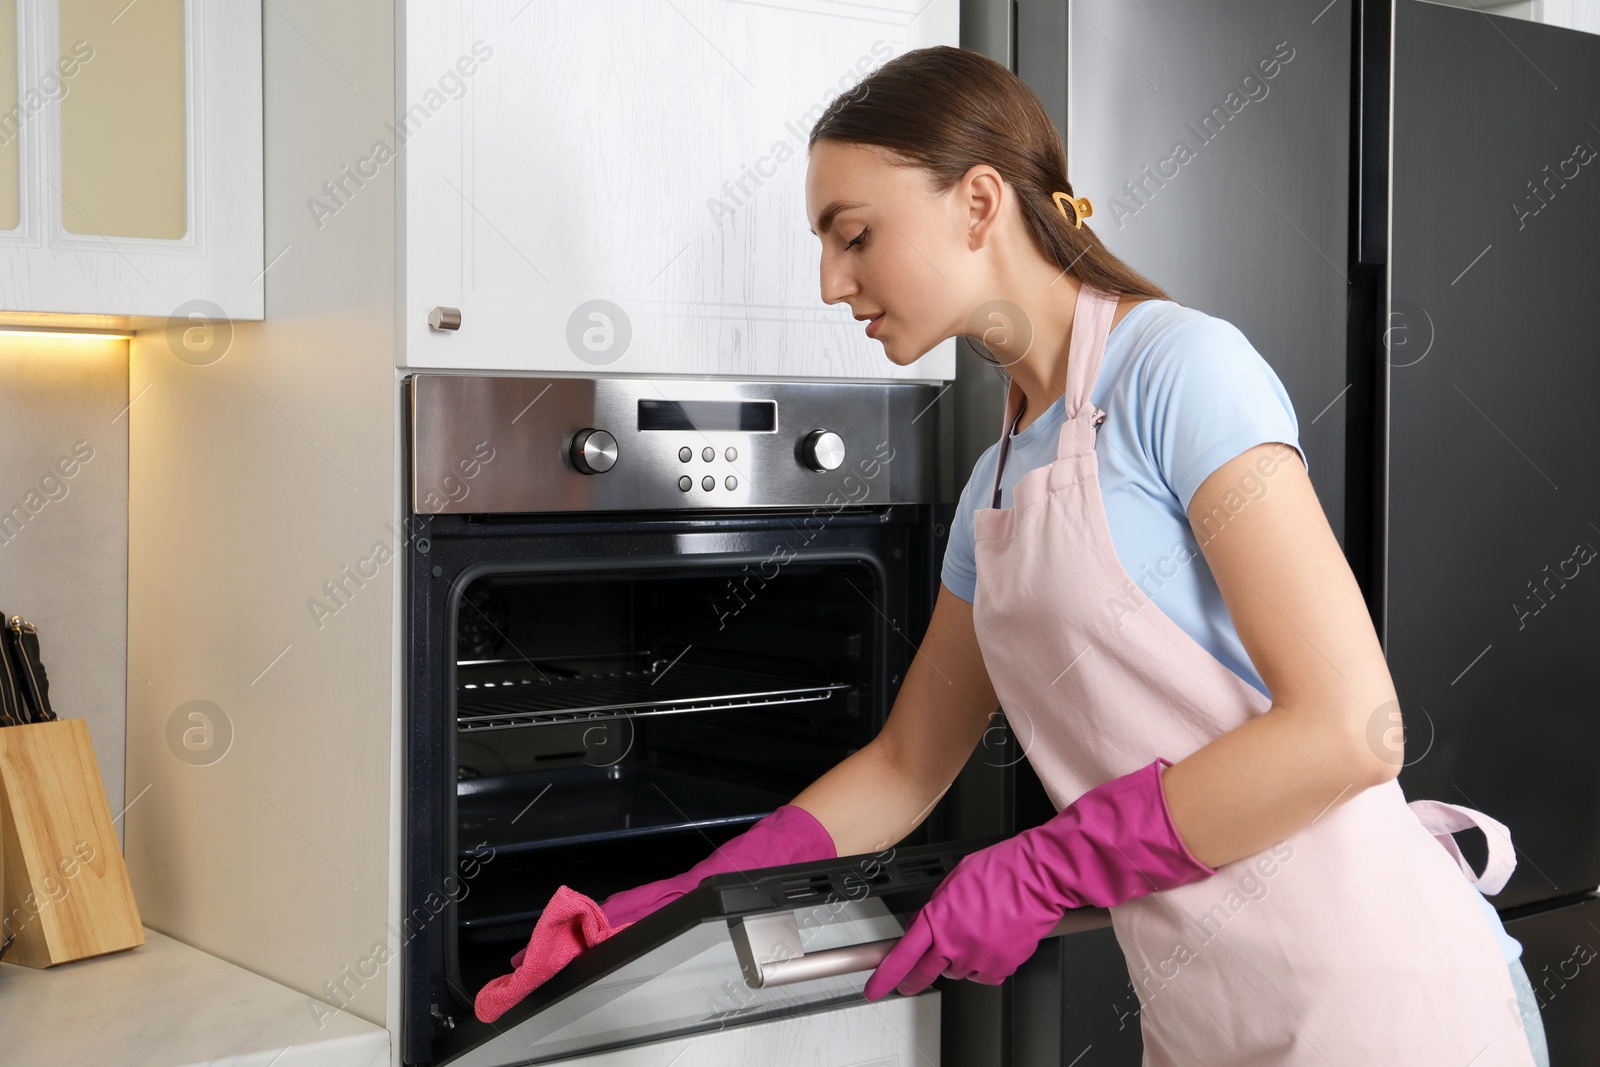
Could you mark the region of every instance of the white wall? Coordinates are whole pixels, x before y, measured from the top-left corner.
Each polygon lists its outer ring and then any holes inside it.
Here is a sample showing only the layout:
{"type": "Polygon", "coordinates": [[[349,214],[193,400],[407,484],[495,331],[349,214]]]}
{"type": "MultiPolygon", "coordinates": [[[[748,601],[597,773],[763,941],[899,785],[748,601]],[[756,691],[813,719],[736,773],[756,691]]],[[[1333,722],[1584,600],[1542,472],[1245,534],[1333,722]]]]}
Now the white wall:
{"type": "Polygon", "coordinates": [[[1523,19],[1593,33],[1600,33],[1600,3],[1595,0],[1518,0],[1508,3],[1475,2],[1471,0],[1432,0],[1440,3],[1483,11],[1489,14],[1523,19]]]}
{"type": "Polygon", "coordinates": [[[1533,16],[1536,20],[1581,31],[1600,34],[1600,4],[1593,0],[1530,0],[1540,11],[1533,16]]]}

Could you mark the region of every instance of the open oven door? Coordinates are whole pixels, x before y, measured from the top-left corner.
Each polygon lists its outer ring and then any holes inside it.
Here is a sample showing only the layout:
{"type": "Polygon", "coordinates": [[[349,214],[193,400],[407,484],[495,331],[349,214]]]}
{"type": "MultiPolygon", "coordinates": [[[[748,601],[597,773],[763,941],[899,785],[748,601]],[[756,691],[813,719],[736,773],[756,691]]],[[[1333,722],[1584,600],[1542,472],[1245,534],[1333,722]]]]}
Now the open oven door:
{"type": "MultiPolygon", "coordinates": [[[[468,1020],[435,1042],[436,1063],[470,1067],[534,1064],[861,1002],[868,977],[948,872],[965,855],[1001,839],[994,837],[926,845],[708,877],[695,889],[584,952],[492,1024],[468,1020]]],[[[1109,912],[1083,908],[1068,915],[1051,935],[1109,924],[1109,912]]]]}

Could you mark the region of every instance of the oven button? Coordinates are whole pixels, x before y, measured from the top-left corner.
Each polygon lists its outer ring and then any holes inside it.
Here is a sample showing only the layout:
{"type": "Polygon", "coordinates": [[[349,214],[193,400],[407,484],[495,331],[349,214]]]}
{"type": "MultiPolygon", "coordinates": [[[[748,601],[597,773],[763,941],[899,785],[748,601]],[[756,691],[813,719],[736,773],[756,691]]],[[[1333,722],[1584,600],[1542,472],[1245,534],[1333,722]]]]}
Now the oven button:
{"type": "Polygon", "coordinates": [[[681,491],[687,492],[691,490],[693,483],[692,477],[683,474],[678,480],[678,486],[681,491]]]}
{"type": "Polygon", "coordinates": [[[729,490],[733,490],[737,488],[738,483],[736,478],[732,475],[728,475],[725,479],[725,487],[729,490]]]}
{"type": "Polygon", "coordinates": [[[570,457],[574,467],[583,474],[599,474],[610,470],[616,464],[618,456],[618,446],[614,437],[607,431],[587,427],[579,431],[573,438],[570,451],[570,457]]]}
{"type": "Polygon", "coordinates": [[[713,461],[715,457],[715,450],[710,446],[706,446],[702,451],[702,459],[707,462],[713,461]]]}
{"type": "Polygon", "coordinates": [[[687,446],[682,446],[677,454],[681,462],[687,463],[691,461],[693,454],[692,449],[687,446]]]}
{"type": "Polygon", "coordinates": [[[729,462],[733,462],[737,460],[738,452],[736,448],[730,446],[724,451],[725,459],[729,462]]]}
{"type": "Polygon", "coordinates": [[[713,490],[716,484],[714,477],[710,475],[707,475],[703,477],[701,484],[703,489],[707,491],[713,490]]]}
{"type": "Polygon", "coordinates": [[[821,428],[810,432],[802,442],[801,455],[805,465],[816,471],[829,471],[838,469],[842,465],[845,454],[845,446],[841,437],[836,433],[821,428]]]}

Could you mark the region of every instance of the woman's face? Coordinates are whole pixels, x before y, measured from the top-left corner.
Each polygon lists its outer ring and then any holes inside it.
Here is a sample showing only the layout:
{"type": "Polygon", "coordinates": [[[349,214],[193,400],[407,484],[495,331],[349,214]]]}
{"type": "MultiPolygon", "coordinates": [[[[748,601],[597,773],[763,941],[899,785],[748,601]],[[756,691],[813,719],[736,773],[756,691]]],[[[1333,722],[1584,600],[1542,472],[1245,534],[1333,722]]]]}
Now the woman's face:
{"type": "Polygon", "coordinates": [[[876,323],[862,322],[893,363],[904,366],[914,362],[941,341],[959,333],[969,309],[966,297],[976,265],[968,244],[970,219],[954,195],[939,196],[928,191],[924,172],[920,168],[892,165],[877,147],[821,140],[810,151],[806,181],[806,208],[812,231],[821,238],[820,279],[822,301],[828,304],[846,303],[857,318],[882,315],[876,323]]]}

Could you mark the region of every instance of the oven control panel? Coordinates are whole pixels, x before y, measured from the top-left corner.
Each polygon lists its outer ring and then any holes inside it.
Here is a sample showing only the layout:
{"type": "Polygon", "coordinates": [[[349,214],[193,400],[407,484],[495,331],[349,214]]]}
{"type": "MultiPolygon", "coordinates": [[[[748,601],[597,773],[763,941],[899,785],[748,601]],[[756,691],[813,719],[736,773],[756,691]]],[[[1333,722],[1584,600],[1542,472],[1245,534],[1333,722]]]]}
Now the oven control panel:
{"type": "Polygon", "coordinates": [[[935,459],[940,420],[946,417],[947,390],[921,383],[749,382],[718,380],[567,378],[419,373],[410,378],[411,510],[415,513],[522,513],[699,508],[814,507],[930,502],[936,498],[935,459]]]}

